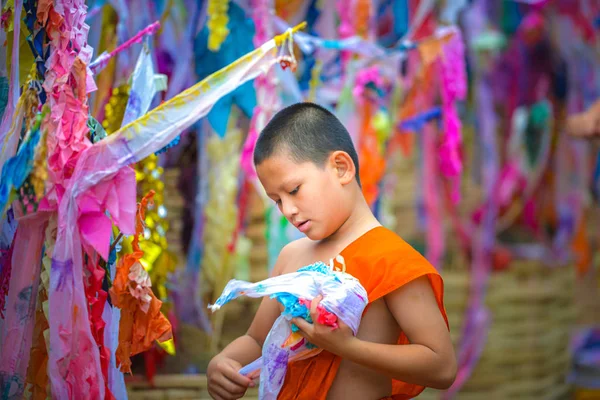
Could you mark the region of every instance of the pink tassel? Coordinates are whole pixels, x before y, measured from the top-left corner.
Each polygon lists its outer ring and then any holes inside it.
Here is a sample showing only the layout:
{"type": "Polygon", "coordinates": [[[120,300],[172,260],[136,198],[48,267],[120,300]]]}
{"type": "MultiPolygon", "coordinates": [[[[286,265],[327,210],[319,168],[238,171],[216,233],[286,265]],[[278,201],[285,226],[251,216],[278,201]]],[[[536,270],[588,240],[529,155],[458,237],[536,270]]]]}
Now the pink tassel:
{"type": "MultiPolygon", "coordinates": [[[[462,170],[462,159],[460,150],[462,145],[461,130],[461,122],[456,109],[455,101],[464,99],[467,91],[466,76],[466,68],[464,60],[464,45],[460,31],[456,30],[449,42],[444,47],[444,56],[441,63],[442,83],[442,96],[443,126],[444,134],[443,141],[439,149],[441,171],[446,177],[453,178],[459,177],[462,170]]],[[[453,179],[451,195],[451,200],[456,204],[460,199],[459,179],[453,179]]]]}

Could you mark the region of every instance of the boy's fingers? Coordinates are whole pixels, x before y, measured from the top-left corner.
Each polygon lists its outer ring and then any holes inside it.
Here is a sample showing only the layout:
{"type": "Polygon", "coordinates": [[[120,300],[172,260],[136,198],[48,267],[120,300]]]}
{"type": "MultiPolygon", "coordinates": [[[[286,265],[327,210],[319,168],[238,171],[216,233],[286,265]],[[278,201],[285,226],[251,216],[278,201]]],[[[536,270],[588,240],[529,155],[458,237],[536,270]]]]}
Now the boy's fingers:
{"type": "Polygon", "coordinates": [[[226,393],[225,392],[222,388],[218,387],[213,387],[209,392],[211,396],[214,400],[227,400],[227,397],[225,397],[226,393]]]}
{"type": "Polygon", "coordinates": [[[594,127],[593,134],[594,137],[600,137],[600,118],[599,116],[596,120],[594,127]]]}
{"type": "Polygon", "coordinates": [[[224,379],[221,386],[229,393],[234,394],[241,394],[245,393],[247,386],[248,385],[245,385],[239,384],[228,379],[224,379]]]}
{"type": "Polygon", "coordinates": [[[246,387],[233,382],[229,381],[225,379],[221,384],[221,385],[225,390],[229,396],[230,397],[238,398],[238,396],[241,397],[246,393],[246,387]]]}
{"type": "Polygon", "coordinates": [[[311,328],[311,324],[302,318],[296,318],[292,319],[292,321],[300,330],[302,334],[303,333],[307,332],[307,330],[311,328]]]}
{"type": "Polygon", "coordinates": [[[216,387],[213,388],[218,395],[225,399],[235,399],[239,398],[243,396],[246,390],[245,388],[230,381],[223,377],[216,387]]]}
{"type": "Polygon", "coordinates": [[[316,323],[318,314],[318,310],[317,309],[319,304],[323,297],[322,295],[318,295],[318,296],[314,298],[311,302],[311,305],[310,314],[312,318],[314,323],[316,323]]]}
{"type": "Polygon", "coordinates": [[[211,399],[216,400],[225,400],[222,397],[217,394],[214,390],[210,390],[209,393],[211,399]]]}
{"type": "Polygon", "coordinates": [[[234,384],[235,384],[242,387],[242,388],[246,388],[250,385],[251,380],[243,375],[242,375],[237,371],[233,369],[228,369],[223,372],[224,376],[230,381],[234,384]]]}

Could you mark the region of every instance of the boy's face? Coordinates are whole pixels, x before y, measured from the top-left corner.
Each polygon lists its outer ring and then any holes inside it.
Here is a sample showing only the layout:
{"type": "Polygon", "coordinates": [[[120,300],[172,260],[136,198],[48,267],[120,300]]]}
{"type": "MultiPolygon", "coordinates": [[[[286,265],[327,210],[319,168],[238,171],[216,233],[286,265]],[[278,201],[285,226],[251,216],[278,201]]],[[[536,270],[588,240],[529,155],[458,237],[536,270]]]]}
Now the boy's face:
{"type": "Polygon", "coordinates": [[[345,211],[349,203],[337,176],[337,172],[328,163],[322,168],[311,162],[297,163],[288,156],[287,152],[283,151],[266,159],[256,167],[257,174],[267,194],[277,205],[288,221],[312,240],[321,240],[335,232],[342,224],[347,216],[345,211]]]}

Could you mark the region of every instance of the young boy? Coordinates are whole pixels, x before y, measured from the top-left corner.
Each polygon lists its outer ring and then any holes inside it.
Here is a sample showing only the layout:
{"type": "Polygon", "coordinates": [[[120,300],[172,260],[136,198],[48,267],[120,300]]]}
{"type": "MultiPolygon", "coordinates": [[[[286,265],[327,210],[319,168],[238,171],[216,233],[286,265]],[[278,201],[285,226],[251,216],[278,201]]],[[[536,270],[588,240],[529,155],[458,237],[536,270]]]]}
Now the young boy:
{"type": "MultiPolygon", "coordinates": [[[[290,243],[281,251],[273,271],[273,275],[289,273],[317,261],[327,262],[340,254],[344,259],[347,271],[359,280],[369,294],[369,304],[364,313],[357,337],[343,323],[335,330],[317,323],[311,324],[302,319],[294,320],[307,340],[325,350],[317,356],[289,364],[279,399],[356,399],[365,400],[414,398],[426,387],[446,389],[453,383],[456,371],[456,361],[443,304],[443,283],[438,273],[421,255],[394,233],[381,226],[372,213],[361,192],[358,157],[347,130],[333,114],[318,105],[300,102],[278,112],[262,132],[256,145],[254,160],[259,178],[266,192],[289,221],[308,237],[290,243]]],[[[235,340],[211,361],[208,368],[208,389],[214,399],[240,399],[253,382],[238,372],[241,367],[260,357],[263,342],[282,309],[277,301],[264,298],[247,334],[235,340]]],[[[311,312],[315,315],[319,297],[312,302],[311,312]]]]}

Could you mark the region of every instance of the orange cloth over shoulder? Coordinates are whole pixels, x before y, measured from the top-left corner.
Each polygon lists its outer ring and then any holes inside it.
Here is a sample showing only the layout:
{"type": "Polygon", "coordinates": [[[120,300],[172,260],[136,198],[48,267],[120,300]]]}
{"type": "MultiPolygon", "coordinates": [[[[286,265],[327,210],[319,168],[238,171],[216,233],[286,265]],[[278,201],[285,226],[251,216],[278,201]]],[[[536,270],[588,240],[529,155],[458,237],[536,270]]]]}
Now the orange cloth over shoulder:
{"type": "MultiPolygon", "coordinates": [[[[358,279],[368,293],[369,304],[420,277],[427,276],[430,282],[441,312],[448,325],[448,321],[443,304],[443,282],[441,277],[432,265],[418,252],[397,235],[384,227],[378,227],[369,231],[354,241],[339,254],[345,258],[346,271],[358,279]]],[[[316,356],[289,364],[284,384],[278,397],[279,400],[324,400],[334,380],[341,362],[341,358],[325,351],[316,356]]],[[[394,380],[392,386],[392,396],[385,398],[396,400],[413,398],[423,391],[425,387],[394,380]]],[[[397,342],[401,345],[410,343],[402,332],[397,342]]]]}

